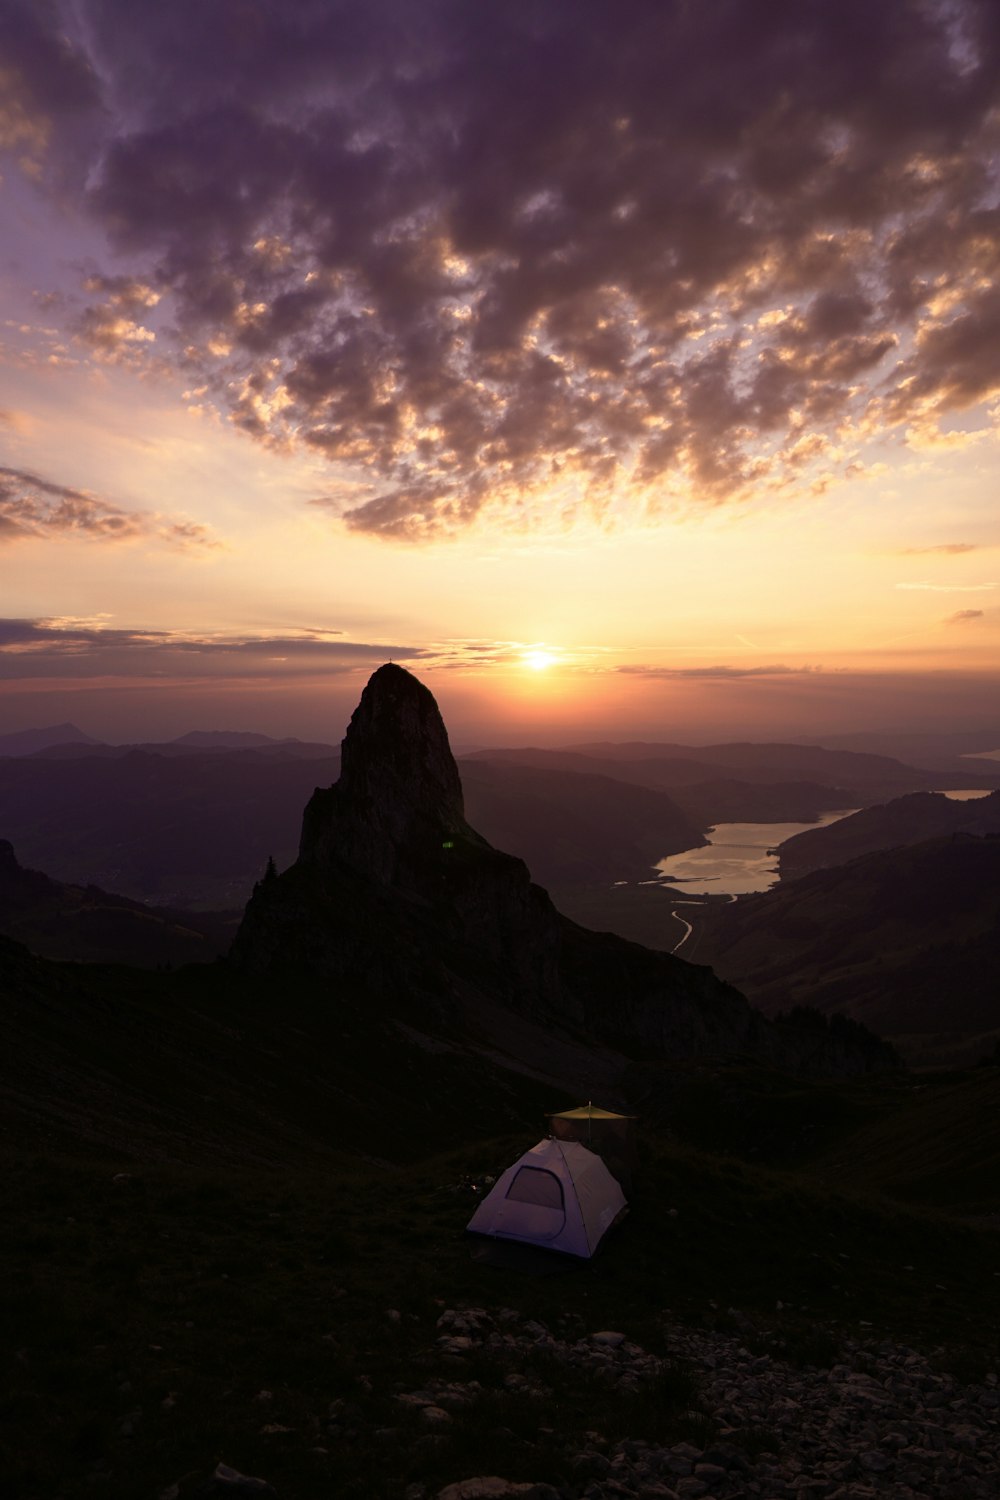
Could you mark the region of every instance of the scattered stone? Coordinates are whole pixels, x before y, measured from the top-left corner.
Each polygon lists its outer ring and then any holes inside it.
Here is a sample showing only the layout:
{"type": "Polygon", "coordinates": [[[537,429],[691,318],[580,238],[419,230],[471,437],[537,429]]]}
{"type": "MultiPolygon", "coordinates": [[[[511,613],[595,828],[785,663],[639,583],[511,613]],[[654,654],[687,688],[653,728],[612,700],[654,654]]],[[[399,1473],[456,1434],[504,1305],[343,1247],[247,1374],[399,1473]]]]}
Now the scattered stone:
{"type": "Polygon", "coordinates": [[[560,1500],[559,1493],[552,1486],[542,1483],[515,1483],[496,1476],[470,1478],[450,1485],[438,1492],[437,1500],[506,1500],[510,1497],[519,1497],[523,1500],[560,1500]]]}
{"type": "MultiPolygon", "coordinates": [[[[441,1354],[451,1339],[467,1339],[471,1348],[495,1355],[508,1366],[501,1387],[537,1400],[543,1421],[547,1391],[536,1372],[536,1352],[624,1393],[639,1391],[674,1361],[699,1373],[699,1394],[687,1420],[713,1424],[717,1435],[705,1450],[690,1442],[661,1447],[633,1436],[611,1447],[600,1432],[579,1435],[579,1450],[567,1454],[572,1479],[562,1500],[729,1500],[921,1500],[940,1495],[945,1500],[993,1500],[1000,1491],[999,1377],[963,1387],[951,1376],[939,1374],[913,1349],[876,1340],[867,1332],[845,1340],[832,1366],[797,1368],[782,1361],[777,1337],[771,1340],[771,1353],[751,1353],[746,1343],[757,1330],[749,1320],[734,1319],[738,1334],[686,1328],[663,1316],[671,1360],[656,1357],[615,1330],[580,1337],[580,1326],[559,1322],[559,1334],[514,1312],[451,1308],[439,1318],[441,1354]],[[752,1451],[741,1447],[742,1434],[755,1434],[752,1451]]],[[[396,1396],[403,1406],[446,1411],[472,1404],[484,1393],[476,1381],[427,1379],[425,1389],[396,1396]]],[[[492,1476],[461,1481],[440,1492],[439,1500],[491,1500],[495,1497],[555,1495],[555,1491],[492,1476]]]]}
{"type": "Polygon", "coordinates": [[[230,1496],[258,1497],[258,1500],[277,1500],[277,1494],[271,1485],[262,1478],[247,1476],[220,1461],[213,1474],[212,1481],[215,1493],[230,1496]]]}

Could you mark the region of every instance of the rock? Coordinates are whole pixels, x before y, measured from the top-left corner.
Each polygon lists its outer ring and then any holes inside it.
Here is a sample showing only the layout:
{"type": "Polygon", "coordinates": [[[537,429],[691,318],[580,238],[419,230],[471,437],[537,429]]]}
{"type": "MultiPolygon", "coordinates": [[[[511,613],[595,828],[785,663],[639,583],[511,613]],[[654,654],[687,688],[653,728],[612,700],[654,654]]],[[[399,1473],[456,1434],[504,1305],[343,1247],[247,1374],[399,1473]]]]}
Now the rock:
{"type": "Polygon", "coordinates": [[[496,1476],[470,1478],[450,1485],[438,1492],[437,1500],[506,1500],[510,1497],[519,1497],[523,1500],[561,1500],[557,1490],[545,1483],[515,1483],[496,1476]]]}
{"type": "Polygon", "coordinates": [[[259,1500],[277,1500],[277,1496],[272,1486],[262,1478],[247,1476],[221,1462],[217,1466],[212,1477],[212,1493],[230,1496],[255,1497],[259,1500]]]}
{"type": "Polygon", "coordinates": [[[591,1335],[591,1341],[596,1344],[612,1348],[617,1348],[625,1342],[625,1335],[619,1332],[611,1331],[601,1331],[591,1335]]]}

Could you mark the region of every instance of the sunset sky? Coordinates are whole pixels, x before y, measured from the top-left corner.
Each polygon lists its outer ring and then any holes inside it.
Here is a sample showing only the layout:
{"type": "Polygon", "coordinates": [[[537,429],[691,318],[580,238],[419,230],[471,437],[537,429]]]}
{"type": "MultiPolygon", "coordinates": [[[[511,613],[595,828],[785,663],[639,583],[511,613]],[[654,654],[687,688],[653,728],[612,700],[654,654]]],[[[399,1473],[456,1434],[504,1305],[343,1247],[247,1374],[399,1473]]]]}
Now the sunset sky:
{"type": "Polygon", "coordinates": [[[961,727],[1000,722],[1000,5],[988,0],[266,0],[0,0],[0,732],[68,720],[99,737],[128,741],[221,726],[336,740],[369,672],[388,658],[413,668],[434,691],[459,742],[549,742],[585,736],[683,739],[961,727]]]}

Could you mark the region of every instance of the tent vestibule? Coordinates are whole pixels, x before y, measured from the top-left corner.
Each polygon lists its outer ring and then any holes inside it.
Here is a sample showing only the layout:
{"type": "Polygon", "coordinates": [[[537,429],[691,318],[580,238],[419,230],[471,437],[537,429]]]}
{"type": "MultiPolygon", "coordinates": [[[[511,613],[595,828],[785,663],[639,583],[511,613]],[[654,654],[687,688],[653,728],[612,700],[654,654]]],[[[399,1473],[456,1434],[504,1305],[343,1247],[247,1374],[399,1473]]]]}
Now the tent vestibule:
{"type": "Polygon", "coordinates": [[[634,1118],[589,1104],[548,1116],[552,1136],[560,1141],[577,1141],[599,1155],[626,1192],[631,1191],[632,1177],[635,1166],[634,1118]]]}

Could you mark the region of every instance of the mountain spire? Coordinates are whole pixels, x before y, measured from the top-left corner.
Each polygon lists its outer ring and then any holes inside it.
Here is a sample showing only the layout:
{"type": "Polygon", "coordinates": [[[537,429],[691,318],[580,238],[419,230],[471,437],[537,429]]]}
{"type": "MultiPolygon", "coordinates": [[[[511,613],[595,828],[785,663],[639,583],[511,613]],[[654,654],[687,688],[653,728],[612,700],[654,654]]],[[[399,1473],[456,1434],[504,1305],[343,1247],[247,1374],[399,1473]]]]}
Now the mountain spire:
{"type": "Polygon", "coordinates": [[[340,781],[333,787],[315,793],[304,814],[300,859],[303,863],[322,863],[332,860],[387,885],[410,886],[422,879],[447,843],[457,837],[475,837],[465,822],[461,782],[444,724],[433,695],[414,675],[390,662],[379,668],[368,681],[343,741],[340,781]]]}

